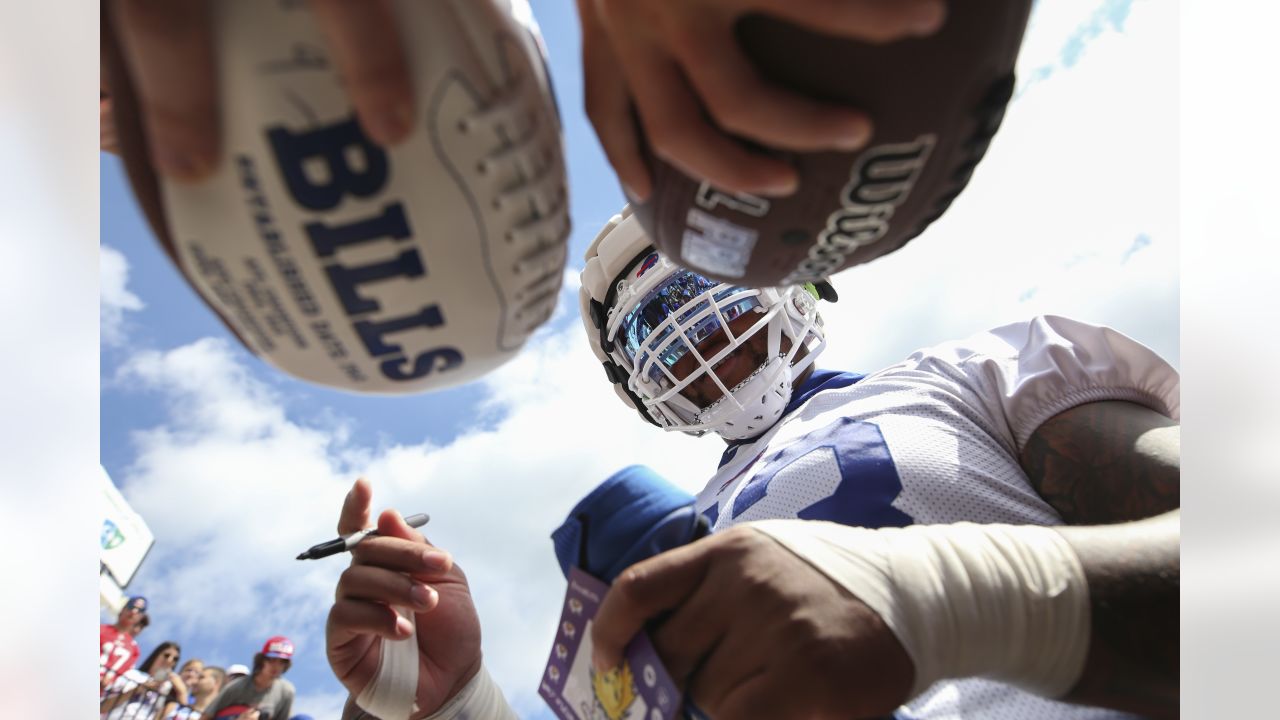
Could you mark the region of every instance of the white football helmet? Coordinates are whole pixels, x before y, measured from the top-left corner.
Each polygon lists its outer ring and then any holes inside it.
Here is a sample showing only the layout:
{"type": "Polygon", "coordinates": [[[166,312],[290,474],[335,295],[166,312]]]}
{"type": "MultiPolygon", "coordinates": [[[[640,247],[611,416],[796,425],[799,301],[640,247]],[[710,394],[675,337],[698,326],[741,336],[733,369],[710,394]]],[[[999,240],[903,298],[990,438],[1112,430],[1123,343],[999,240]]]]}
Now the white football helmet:
{"type": "Polygon", "coordinates": [[[716,282],[675,264],[656,251],[628,205],[603,228],[586,252],[586,264],[581,277],[580,309],[591,347],[602,363],[620,398],[662,429],[699,435],[712,430],[728,440],[752,438],[770,428],[780,417],[791,397],[793,382],[807,369],[825,346],[822,322],[816,308],[817,290],[811,286],[756,289],[716,282]],[[759,366],[731,388],[713,370],[760,332],[767,333],[759,366]],[[705,376],[719,390],[718,398],[701,407],[680,392],[705,376]],[[745,330],[739,318],[749,314],[757,317],[745,330]]]}

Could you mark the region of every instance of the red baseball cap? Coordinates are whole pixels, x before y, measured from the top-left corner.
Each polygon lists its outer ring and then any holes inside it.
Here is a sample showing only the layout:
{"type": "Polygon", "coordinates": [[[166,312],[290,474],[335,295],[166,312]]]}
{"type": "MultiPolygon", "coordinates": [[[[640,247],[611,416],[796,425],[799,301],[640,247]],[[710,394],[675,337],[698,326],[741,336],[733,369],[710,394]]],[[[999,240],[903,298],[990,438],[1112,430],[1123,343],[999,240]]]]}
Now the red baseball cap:
{"type": "Polygon", "coordinates": [[[273,636],[267,640],[263,647],[262,652],[263,656],[271,658],[290,659],[294,653],[294,647],[291,641],[287,638],[283,636],[273,636]]]}

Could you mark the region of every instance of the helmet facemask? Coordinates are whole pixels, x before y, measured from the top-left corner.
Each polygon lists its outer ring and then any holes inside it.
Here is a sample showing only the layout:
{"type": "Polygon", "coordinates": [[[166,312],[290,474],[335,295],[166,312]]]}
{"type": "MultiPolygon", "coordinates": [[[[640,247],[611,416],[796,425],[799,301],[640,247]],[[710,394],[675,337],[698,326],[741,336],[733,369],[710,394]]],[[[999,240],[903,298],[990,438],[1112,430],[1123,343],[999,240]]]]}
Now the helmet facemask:
{"type": "Polygon", "coordinates": [[[699,435],[711,430],[730,440],[755,437],[777,422],[789,401],[794,381],[810,366],[825,344],[814,297],[805,289],[754,289],[720,283],[679,267],[655,251],[638,262],[615,283],[606,322],[606,351],[627,375],[626,386],[643,404],[647,413],[661,428],[699,435]]]}

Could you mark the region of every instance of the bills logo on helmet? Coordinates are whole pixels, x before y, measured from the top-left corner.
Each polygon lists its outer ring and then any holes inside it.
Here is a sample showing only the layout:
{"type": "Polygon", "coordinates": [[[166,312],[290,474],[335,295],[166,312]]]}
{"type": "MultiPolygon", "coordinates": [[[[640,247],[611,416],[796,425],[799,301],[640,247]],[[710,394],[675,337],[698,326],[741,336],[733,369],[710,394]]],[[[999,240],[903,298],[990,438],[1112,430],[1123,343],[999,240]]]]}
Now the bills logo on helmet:
{"type": "Polygon", "coordinates": [[[655,252],[649,255],[641,264],[637,270],[635,277],[638,279],[647,271],[656,265],[658,261],[658,254],[655,252]]]}

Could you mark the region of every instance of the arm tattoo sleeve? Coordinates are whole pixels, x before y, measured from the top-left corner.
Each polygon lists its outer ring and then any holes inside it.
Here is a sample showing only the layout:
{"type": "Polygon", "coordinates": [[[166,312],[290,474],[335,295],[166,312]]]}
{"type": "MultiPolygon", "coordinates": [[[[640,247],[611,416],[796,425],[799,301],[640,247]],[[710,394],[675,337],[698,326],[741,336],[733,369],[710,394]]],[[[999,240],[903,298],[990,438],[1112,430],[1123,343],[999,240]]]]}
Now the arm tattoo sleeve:
{"type": "Polygon", "coordinates": [[[1150,517],[1179,508],[1179,427],[1176,422],[1148,408],[1129,402],[1106,401],[1084,404],[1061,413],[1046,421],[1033,433],[1021,453],[1020,462],[1034,489],[1071,525],[1116,523],[1150,517]]]}

